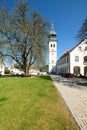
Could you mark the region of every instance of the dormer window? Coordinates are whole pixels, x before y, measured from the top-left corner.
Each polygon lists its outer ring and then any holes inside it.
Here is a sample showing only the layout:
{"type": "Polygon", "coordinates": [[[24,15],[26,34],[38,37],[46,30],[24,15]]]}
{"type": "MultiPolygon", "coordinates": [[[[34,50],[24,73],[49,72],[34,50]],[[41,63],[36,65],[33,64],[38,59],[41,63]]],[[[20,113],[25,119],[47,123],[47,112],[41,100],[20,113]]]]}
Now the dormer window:
{"type": "Polygon", "coordinates": [[[87,47],[85,47],[85,51],[87,51],[87,47]]]}
{"type": "Polygon", "coordinates": [[[81,47],[79,45],[78,50],[81,51],[81,47]]]}

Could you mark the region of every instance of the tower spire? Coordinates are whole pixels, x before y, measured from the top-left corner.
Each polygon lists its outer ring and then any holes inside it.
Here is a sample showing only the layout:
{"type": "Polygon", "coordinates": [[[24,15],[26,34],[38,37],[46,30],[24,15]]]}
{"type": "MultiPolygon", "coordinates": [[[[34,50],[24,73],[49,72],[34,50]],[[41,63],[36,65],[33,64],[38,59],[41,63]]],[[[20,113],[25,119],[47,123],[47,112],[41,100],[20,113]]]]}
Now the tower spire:
{"type": "Polygon", "coordinates": [[[50,35],[56,35],[56,32],[54,30],[54,26],[52,22],[51,26],[51,30],[49,34],[50,35]]]}
{"type": "Polygon", "coordinates": [[[51,31],[54,31],[54,26],[52,22],[51,27],[51,31]]]}

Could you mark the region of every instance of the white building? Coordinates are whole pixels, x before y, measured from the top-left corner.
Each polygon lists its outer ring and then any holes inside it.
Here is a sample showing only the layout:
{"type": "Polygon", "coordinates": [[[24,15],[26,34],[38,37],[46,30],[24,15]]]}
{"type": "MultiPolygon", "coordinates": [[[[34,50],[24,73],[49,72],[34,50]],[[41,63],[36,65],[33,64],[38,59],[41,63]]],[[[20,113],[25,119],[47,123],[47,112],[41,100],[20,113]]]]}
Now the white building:
{"type": "Polygon", "coordinates": [[[0,75],[4,75],[5,69],[4,63],[3,62],[1,58],[0,59],[0,75]]]}
{"type": "Polygon", "coordinates": [[[29,74],[32,75],[38,75],[40,72],[39,68],[35,67],[30,67],[29,70],[29,74]]]}
{"type": "Polygon", "coordinates": [[[48,43],[49,45],[49,73],[54,72],[56,72],[56,68],[57,54],[57,37],[53,27],[53,24],[50,32],[49,35],[48,43]]]}
{"type": "Polygon", "coordinates": [[[80,74],[84,76],[84,75],[87,76],[87,39],[85,39],[82,41],[69,51],[66,51],[62,57],[61,55],[61,57],[57,62],[57,73],[69,73],[80,74]]]}

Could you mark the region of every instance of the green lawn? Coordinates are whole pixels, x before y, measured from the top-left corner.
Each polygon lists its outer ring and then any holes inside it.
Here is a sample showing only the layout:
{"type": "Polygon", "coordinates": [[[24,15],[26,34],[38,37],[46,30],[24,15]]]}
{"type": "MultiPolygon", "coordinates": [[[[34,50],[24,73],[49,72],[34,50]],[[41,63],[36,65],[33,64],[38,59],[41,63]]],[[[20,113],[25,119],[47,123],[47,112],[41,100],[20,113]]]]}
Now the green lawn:
{"type": "Polygon", "coordinates": [[[0,130],[78,130],[78,127],[75,122],[67,108],[65,104],[60,95],[52,83],[52,82],[48,76],[39,76],[41,77],[24,78],[18,77],[10,78],[12,77],[6,78],[0,78],[0,130]]]}

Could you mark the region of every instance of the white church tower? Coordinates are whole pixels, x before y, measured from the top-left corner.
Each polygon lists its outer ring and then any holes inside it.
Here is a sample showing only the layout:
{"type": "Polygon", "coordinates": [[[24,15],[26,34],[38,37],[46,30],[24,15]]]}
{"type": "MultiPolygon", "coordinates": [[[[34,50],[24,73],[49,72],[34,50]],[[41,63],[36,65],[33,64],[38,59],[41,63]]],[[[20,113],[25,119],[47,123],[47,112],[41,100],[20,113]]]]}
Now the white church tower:
{"type": "Polygon", "coordinates": [[[57,54],[57,38],[56,34],[54,30],[53,23],[51,29],[51,30],[49,34],[48,45],[49,43],[49,73],[53,73],[51,72],[55,73],[56,72],[56,68],[57,54]]]}

